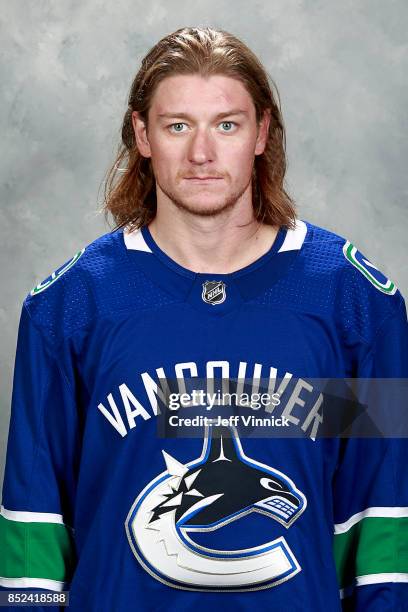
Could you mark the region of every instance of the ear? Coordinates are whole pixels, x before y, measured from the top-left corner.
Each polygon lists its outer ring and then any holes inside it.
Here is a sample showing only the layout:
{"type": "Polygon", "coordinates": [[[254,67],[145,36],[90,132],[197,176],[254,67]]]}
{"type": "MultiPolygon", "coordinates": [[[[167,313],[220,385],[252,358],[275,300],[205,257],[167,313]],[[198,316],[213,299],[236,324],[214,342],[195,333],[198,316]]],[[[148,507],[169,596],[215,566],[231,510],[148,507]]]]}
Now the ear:
{"type": "Polygon", "coordinates": [[[270,109],[265,109],[263,116],[259,124],[258,129],[258,133],[255,150],[255,155],[259,155],[263,153],[265,149],[268,138],[269,133],[270,117],[271,116],[270,109]]]}
{"type": "Polygon", "coordinates": [[[148,140],[146,126],[144,121],[141,117],[138,111],[132,111],[132,123],[136,141],[137,147],[140,153],[143,157],[150,158],[151,156],[151,152],[150,145],[148,140]]]}

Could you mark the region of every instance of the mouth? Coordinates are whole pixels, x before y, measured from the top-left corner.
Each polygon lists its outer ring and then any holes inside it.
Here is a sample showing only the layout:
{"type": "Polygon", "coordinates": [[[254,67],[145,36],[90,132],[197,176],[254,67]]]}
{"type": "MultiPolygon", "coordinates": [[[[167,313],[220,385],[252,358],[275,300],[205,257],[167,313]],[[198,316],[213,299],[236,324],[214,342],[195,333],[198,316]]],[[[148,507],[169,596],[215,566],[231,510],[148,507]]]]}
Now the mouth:
{"type": "Polygon", "coordinates": [[[257,507],[269,510],[271,510],[281,517],[287,521],[297,512],[298,508],[298,504],[293,503],[293,502],[278,495],[274,495],[255,504],[257,507]]]}
{"type": "Polygon", "coordinates": [[[197,184],[205,183],[209,183],[218,181],[223,180],[221,177],[192,177],[190,178],[188,177],[184,179],[192,183],[199,183],[197,184]]]}

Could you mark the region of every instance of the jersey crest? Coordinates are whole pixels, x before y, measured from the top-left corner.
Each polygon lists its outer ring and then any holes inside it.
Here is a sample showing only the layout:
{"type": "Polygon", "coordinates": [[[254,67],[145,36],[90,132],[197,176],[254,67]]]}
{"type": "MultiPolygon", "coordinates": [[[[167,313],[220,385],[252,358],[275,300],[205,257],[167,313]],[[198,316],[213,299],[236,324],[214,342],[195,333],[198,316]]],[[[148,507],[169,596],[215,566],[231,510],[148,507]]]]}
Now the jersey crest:
{"type": "Polygon", "coordinates": [[[43,281],[36,286],[30,291],[30,295],[33,296],[43,291],[56,281],[69,269],[75,264],[84,252],[85,248],[79,251],[65,264],[64,264],[43,281]]]}
{"type": "Polygon", "coordinates": [[[343,247],[343,254],[348,261],[380,291],[386,294],[391,295],[395,294],[397,290],[397,286],[389,279],[375,266],[371,262],[364,258],[360,251],[358,251],[356,247],[347,240],[343,247]]]}
{"type": "Polygon", "coordinates": [[[214,305],[219,304],[224,302],[226,298],[226,284],[222,281],[207,281],[203,283],[202,297],[203,301],[209,304],[214,305]]]}
{"type": "Polygon", "coordinates": [[[212,542],[216,541],[225,526],[231,541],[239,542],[243,527],[239,520],[258,512],[288,529],[305,509],[307,504],[305,496],[285,474],[244,454],[235,426],[209,426],[205,429],[203,449],[200,457],[184,465],[162,450],[167,469],[148,484],[135,500],[126,521],[126,529],[130,546],[140,564],[155,578],[165,584],[179,589],[205,591],[250,591],[272,587],[289,579],[302,570],[283,536],[270,539],[272,532],[264,531],[258,535],[264,542],[253,546],[227,548],[224,540],[220,539],[221,545],[216,548],[202,545],[209,534],[212,542]],[[217,430],[217,437],[212,435],[212,429],[217,430]]]}

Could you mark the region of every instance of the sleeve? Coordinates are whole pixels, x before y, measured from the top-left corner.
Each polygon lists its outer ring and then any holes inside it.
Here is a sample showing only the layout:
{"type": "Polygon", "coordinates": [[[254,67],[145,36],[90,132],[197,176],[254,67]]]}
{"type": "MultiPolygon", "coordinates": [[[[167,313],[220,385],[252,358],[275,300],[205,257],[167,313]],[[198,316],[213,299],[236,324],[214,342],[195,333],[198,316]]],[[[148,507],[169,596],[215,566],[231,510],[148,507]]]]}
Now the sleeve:
{"type": "MultiPolygon", "coordinates": [[[[68,590],[76,562],[73,524],[76,476],[79,451],[78,429],[73,388],[40,332],[33,323],[24,302],[19,323],[14,370],[11,410],[0,516],[0,590],[24,589],[54,591],[68,590]]],[[[36,606],[33,610],[43,609],[36,606]]]]}
{"type": "MultiPolygon", "coordinates": [[[[343,611],[364,612],[408,611],[408,437],[378,437],[374,438],[353,438],[341,440],[339,461],[333,484],[334,538],[334,551],[343,611]]],[[[408,378],[408,327],[405,303],[401,296],[400,308],[382,324],[373,344],[359,365],[357,378],[388,378],[399,379],[398,384],[406,383],[408,378]]],[[[404,421],[403,430],[407,431],[407,408],[401,405],[399,413],[404,421]]]]}

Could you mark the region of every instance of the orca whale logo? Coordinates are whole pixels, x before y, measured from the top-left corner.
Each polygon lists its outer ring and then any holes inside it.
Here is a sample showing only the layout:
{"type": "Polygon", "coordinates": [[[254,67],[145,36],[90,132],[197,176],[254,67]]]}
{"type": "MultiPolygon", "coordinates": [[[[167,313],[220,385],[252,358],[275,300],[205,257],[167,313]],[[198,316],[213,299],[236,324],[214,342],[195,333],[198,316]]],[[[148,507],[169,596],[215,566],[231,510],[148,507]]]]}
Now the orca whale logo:
{"type": "Polygon", "coordinates": [[[194,540],[194,535],[219,537],[223,527],[240,530],[239,521],[252,513],[260,513],[288,529],[305,509],[307,504],[305,496],[285,474],[245,455],[235,427],[214,426],[210,424],[205,430],[203,447],[201,456],[184,465],[162,450],[167,469],[150,482],[135,499],[125,523],[129,543],[136,558],[145,570],[162,583],[179,589],[205,591],[243,591],[270,588],[291,578],[302,569],[283,536],[270,540],[263,528],[261,535],[265,542],[251,547],[229,549],[208,547],[194,540]]]}

